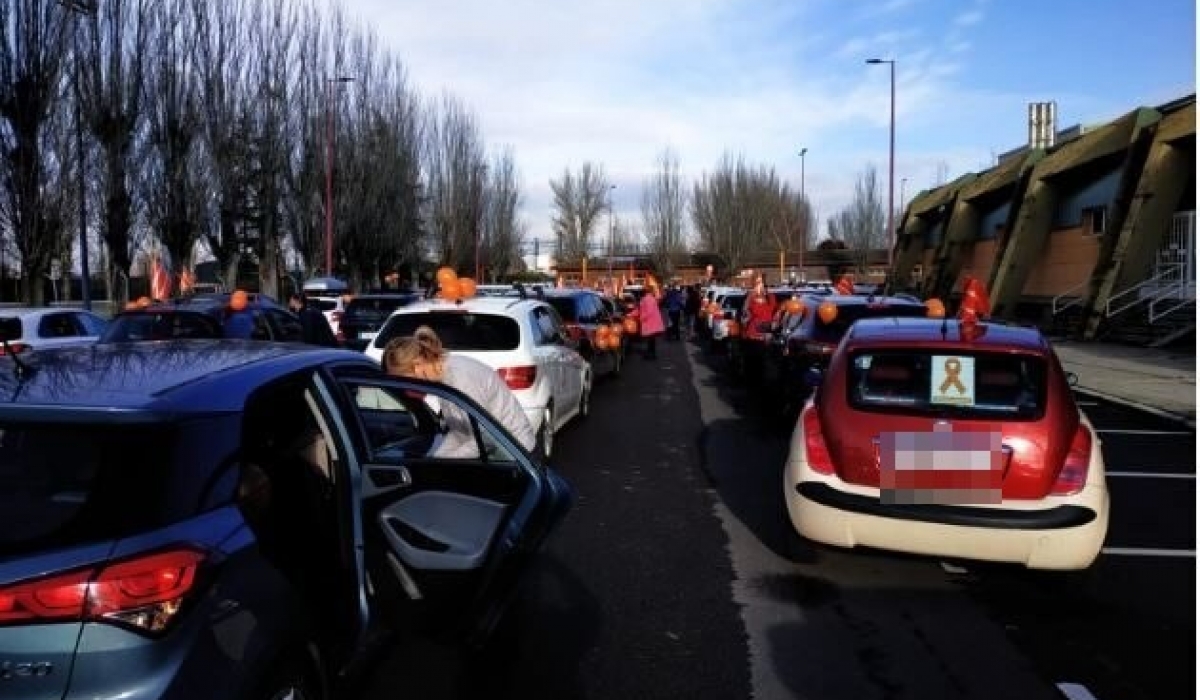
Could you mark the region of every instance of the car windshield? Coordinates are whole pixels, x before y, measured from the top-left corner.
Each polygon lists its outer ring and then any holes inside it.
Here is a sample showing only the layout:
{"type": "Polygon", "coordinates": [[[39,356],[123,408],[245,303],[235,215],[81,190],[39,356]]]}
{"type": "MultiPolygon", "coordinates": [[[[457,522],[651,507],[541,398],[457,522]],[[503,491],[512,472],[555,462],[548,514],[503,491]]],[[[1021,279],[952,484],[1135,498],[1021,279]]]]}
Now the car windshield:
{"type": "Polygon", "coordinates": [[[141,312],[117,315],[108,325],[99,342],[111,343],[194,338],[223,338],[222,330],[217,320],[204,313],[194,312],[168,311],[170,312],[141,312]]]}
{"type": "Polygon", "coordinates": [[[321,297],[310,297],[311,302],[316,304],[319,309],[324,312],[336,310],[338,303],[336,299],[325,298],[321,297]]]}
{"type": "Polygon", "coordinates": [[[174,431],[165,426],[134,431],[106,425],[96,426],[1,423],[0,428],[0,560],[7,554],[111,539],[144,529],[160,516],[153,506],[161,501],[161,484],[169,471],[163,468],[164,455],[170,452],[174,431]]]}
{"type": "Polygon", "coordinates": [[[396,309],[405,305],[411,301],[414,297],[358,297],[350,301],[345,311],[344,320],[368,322],[382,322],[396,309]]]}
{"type": "Polygon", "coordinates": [[[1037,356],[990,352],[965,352],[956,349],[938,350],[923,349],[903,350],[888,349],[876,351],[866,350],[854,353],[850,359],[847,381],[848,401],[857,410],[949,415],[967,418],[997,418],[1029,420],[1040,418],[1044,410],[1046,391],[1046,362],[1037,356]]]}
{"type": "Polygon", "coordinates": [[[394,316],[387,323],[375,341],[375,347],[383,348],[392,338],[410,336],[421,326],[428,326],[436,332],[446,349],[453,351],[513,351],[520,345],[520,328],[515,320],[507,316],[495,314],[454,311],[453,312],[405,313],[394,316]]]}

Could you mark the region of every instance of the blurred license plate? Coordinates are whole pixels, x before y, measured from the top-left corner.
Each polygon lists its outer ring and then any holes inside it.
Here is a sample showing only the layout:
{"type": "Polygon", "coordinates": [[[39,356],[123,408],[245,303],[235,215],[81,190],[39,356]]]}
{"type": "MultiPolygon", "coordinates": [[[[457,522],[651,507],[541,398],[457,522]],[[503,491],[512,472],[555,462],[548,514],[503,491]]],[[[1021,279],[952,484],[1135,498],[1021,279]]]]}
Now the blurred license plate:
{"type": "Polygon", "coordinates": [[[376,337],[377,333],[369,332],[360,332],[358,336],[360,340],[371,340],[376,337]]]}

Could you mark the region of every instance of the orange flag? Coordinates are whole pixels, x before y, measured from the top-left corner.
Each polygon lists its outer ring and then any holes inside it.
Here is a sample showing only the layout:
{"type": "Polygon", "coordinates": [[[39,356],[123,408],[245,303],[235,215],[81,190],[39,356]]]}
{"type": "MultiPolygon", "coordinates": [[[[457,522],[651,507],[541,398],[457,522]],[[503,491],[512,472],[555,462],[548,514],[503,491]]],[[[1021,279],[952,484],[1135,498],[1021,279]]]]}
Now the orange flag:
{"type": "Polygon", "coordinates": [[[978,317],[985,318],[991,314],[990,298],[984,285],[974,277],[969,276],[965,278],[964,289],[964,296],[960,308],[960,316],[964,314],[970,314],[978,317]]]}
{"type": "Polygon", "coordinates": [[[151,280],[151,297],[156,300],[165,300],[169,298],[171,293],[171,279],[160,259],[156,256],[153,261],[151,280]]]}

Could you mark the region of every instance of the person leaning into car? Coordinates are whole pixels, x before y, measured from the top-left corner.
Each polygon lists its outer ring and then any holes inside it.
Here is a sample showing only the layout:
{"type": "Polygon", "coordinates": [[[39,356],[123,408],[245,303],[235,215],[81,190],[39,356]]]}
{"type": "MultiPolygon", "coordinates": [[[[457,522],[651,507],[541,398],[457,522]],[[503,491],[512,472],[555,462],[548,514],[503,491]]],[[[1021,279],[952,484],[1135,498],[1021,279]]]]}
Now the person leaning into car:
{"type": "MultiPolygon", "coordinates": [[[[437,333],[427,326],[421,326],[410,336],[394,338],[385,347],[382,357],[383,370],[390,375],[441,382],[468,395],[500,422],[525,449],[532,451],[536,443],[534,428],[516,397],[494,369],[475,359],[451,354],[445,350],[437,333]]],[[[442,405],[442,413],[447,431],[441,443],[436,447],[432,456],[450,458],[470,458],[478,456],[478,447],[469,416],[456,406],[442,405]]]]}

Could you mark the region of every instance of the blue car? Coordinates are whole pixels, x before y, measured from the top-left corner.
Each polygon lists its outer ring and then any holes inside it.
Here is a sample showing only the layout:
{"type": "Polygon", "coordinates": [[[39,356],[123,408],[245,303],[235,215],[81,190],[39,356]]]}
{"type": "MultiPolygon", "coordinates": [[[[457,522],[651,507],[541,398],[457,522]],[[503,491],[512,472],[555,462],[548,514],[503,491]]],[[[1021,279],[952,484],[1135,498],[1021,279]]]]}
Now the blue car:
{"type": "Polygon", "coordinates": [[[355,679],[381,640],[399,634],[432,634],[477,644],[494,627],[530,558],[571,505],[567,482],[538,462],[468,397],[444,385],[384,377],[371,359],[349,351],[262,341],[182,340],[35,351],[0,360],[0,696],[12,700],[64,698],[308,700],[333,697],[355,679]],[[469,417],[479,453],[468,459],[431,457],[446,428],[440,415],[455,408],[469,417]]]}

